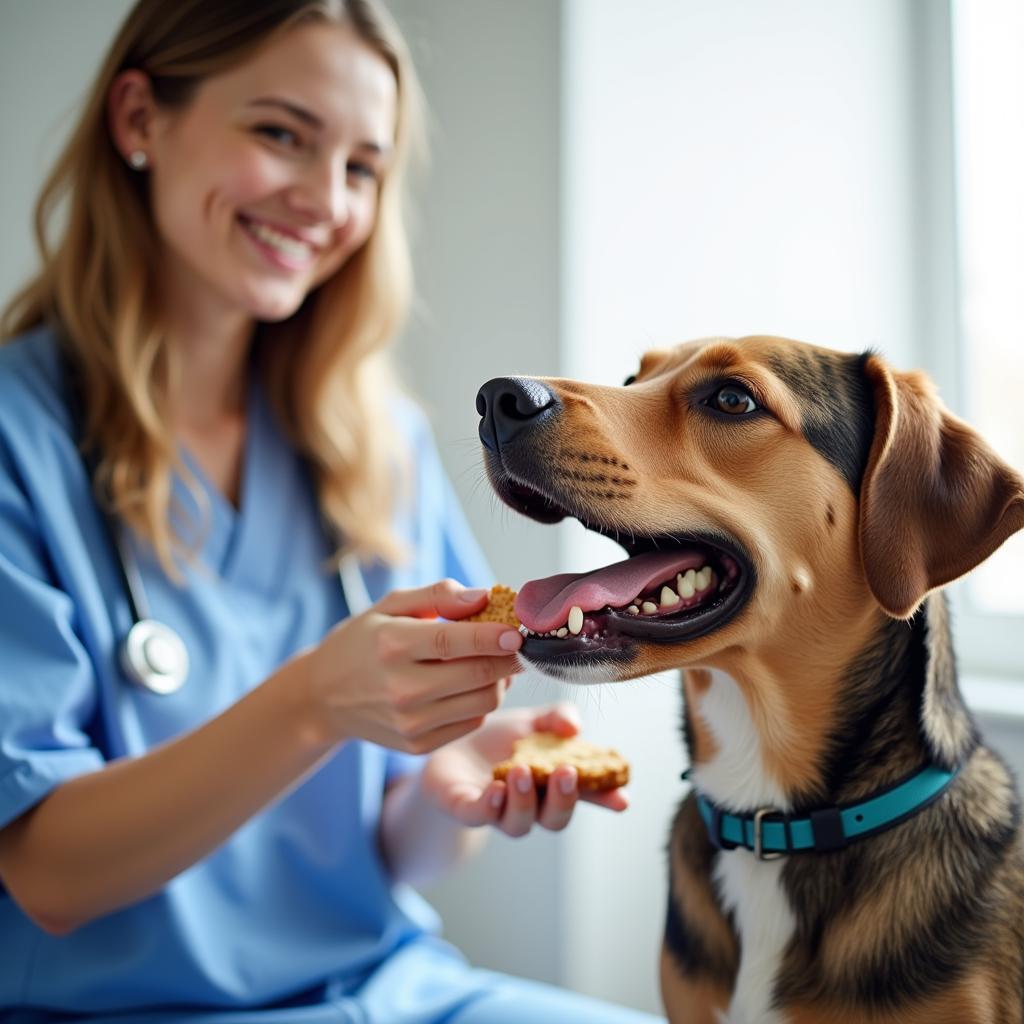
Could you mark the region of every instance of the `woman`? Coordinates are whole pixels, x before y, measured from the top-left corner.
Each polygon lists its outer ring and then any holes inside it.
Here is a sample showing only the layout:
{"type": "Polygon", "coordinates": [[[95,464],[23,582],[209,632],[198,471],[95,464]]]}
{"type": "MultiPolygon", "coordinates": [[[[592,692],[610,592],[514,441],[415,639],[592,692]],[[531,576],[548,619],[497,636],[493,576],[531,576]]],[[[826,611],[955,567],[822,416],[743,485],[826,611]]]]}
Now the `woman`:
{"type": "MultiPolygon", "coordinates": [[[[399,36],[383,11],[366,0],[139,0],[111,48],[76,131],[43,192],[36,218],[44,267],[7,310],[0,359],[0,829],[0,1003],[10,1020],[496,1022],[641,1019],[555,990],[473,970],[436,935],[434,914],[403,882],[426,880],[467,852],[488,824],[514,835],[567,825],[578,797],[573,770],[562,769],[542,800],[525,768],[506,785],[490,781],[489,767],[533,728],[576,731],[570,710],[495,715],[522,639],[503,625],[457,622],[481,608],[486,594],[443,577],[485,582],[489,575],[446,482],[424,420],[390,382],[384,350],[404,311],[409,284],[400,215],[401,173],[417,126],[416,83],[399,36]],[[131,686],[120,651],[135,619],[145,616],[175,630],[189,656],[185,685],[131,686]],[[328,564],[357,554],[373,606],[351,609],[328,564]],[[46,234],[57,207],[67,218],[58,244],[46,234]],[[122,572],[141,583],[133,610],[122,572]]],[[[175,640],[148,646],[159,677],[174,682],[175,640]]],[[[615,792],[602,802],[621,811],[625,797],[615,792]]]]}

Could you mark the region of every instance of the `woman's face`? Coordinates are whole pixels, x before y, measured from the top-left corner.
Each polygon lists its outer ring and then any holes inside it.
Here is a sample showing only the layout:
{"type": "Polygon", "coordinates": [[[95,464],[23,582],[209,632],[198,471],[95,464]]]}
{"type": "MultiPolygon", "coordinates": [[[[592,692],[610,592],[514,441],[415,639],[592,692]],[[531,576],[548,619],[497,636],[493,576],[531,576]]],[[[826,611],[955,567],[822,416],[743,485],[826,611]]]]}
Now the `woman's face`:
{"type": "Polygon", "coordinates": [[[379,183],[388,166],[393,148],[396,113],[396,82],[386,62],[344,25],[313,22],[297,26],[238,67],[205,80],[184,110],[158,112],[150,149],[152,214],[168,260],[165,279],[172,303],[198,302],[257,319],[278,321],[294,313],[310,290],[334,273],[368,238],[375,222],[379,183]]]}

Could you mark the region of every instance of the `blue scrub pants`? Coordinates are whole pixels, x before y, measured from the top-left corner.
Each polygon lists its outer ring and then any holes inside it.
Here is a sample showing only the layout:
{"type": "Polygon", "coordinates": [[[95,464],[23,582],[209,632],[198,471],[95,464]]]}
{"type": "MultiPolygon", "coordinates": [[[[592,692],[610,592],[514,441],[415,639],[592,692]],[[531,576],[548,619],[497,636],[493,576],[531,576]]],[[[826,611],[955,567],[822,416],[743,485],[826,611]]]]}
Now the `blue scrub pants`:
{"type": "Polygon", "coordinates": [[[444,1024],[664,1024],[664,1018],[596,1000],[554,987],[518,978],[481,972],[493,980],[494,989],[493,994],[483,996],[444,1021],[444,1024]]]}
{"type": "Polygon", "coordinates": [[[357,999],[345,999],[309,1006],[260,1010],[195,1013],[183,1012],[106,1015],[85,1018],[77,1015],[53,1015],[43,1012],[14,1010],[8,1015],[0,1011],[0,1020],[7,1024],[137,1024],[401,1024],[430,1020],[435,1024],[665,1024],[664,1018],[596,1000],[548,985],[509,976],[480,971],[476,976],[490,990],[477,995],[457,1009],[434,1016],[413,1012],[397,1017],[381,1017],[375,1008],[357,999]]]}
{"type": "Polygon", "coordinates": [[[411,943],[391,956],[345,1004],[353,1024],[663,1024],[665,1019],[586,997],[557,987],[470,966],[454,948],[439,940],[426,939],[411,943]]]}
{"type": "Polygon", "coordinates": [[[427,939],[411,943],[391,956],[356,991],[346,994],[323,991],[308,994],[287,1005],[246,1010],[130,1012],[89,1016],[53,1014],[43,1011],[15,1010],[6,1016],[0,1008],[1,1024],[247,1024],[664,1024],[664,1018],[599,1001],[553,986],[472,967],[451,947],[437,940],[427,939]]]}

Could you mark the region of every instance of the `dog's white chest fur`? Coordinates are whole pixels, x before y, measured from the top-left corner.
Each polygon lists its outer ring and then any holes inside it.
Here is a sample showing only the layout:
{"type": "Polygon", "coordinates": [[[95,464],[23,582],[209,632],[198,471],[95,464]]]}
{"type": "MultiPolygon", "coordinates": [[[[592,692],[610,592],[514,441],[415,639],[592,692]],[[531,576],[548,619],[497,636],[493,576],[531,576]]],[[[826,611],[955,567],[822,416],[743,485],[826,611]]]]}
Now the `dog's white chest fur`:
{"type": "MultiPolygon", "coordinates": [[[[784,861],[759,862],[750,851],[739,849],[720,854],[715,865],[714,882],[725,910],[732,913],[741,941],[741,964],[728,1014],[720,1018],[723,1024],[776,1024],[780,1018],[770,1009],[775,977],[796,923],[780,880],[784,861]]],[[[790,805],[779,787],[764,771],[760,740],[739,687],[730,676],[714,670],[711,684],[693,710],[706,721],[720,749],[711,761],[692,771],[694,784],[711,799],[736,810],[752,812],[764,806],[787,811],[790,805]]]]}

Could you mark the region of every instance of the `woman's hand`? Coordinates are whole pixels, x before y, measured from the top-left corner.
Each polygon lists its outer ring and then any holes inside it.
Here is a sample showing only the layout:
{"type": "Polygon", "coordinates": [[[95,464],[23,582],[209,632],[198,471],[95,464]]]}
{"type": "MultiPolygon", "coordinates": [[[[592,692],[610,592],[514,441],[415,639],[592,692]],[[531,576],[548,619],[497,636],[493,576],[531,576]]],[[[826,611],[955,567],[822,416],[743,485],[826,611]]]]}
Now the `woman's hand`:
{"type": "Polygon", "coordinates": [[[390,748],[413,753],[427,753],[478,728],[486,716],[500,705],[509,676],[523,670],[514,653],[523,641],[518,631],[499,623],[439,621],[438,616],[453,621],[478,612],[486,604],[487,590],[467,590],[453,580],[444,580],[422,589],[393,591],[362,614],[340,623],[315,647],[300,656],[306,660],[307,692],[317,729],[325,731],[325,742],[333,743],[350,738],[365,739],[390,748]]]}
{"type": "Polygon", "coordinates": [[[604,793],[579,793],[576,768],[561,765],[552,773],[543,798],[536,788],[529,767],[517,766],[510,771],[507,782],[493,780],[492,773],[494,764],[511,756],[514,743],[536,731],[550,731],[569,737],[579,732],[578,714],[572,705],[560,705],[538,714],[536,709],[515,709],[492,716],[476,731],[434,753],[425,764],[421,783],[424,792],[449,815],[465,826],[493,825],[509,836],[524,836],[535,824],[556,832],[569,824],[579,798],[614,811],[624,811],[629,804],[622,788],[604,793]]]}

